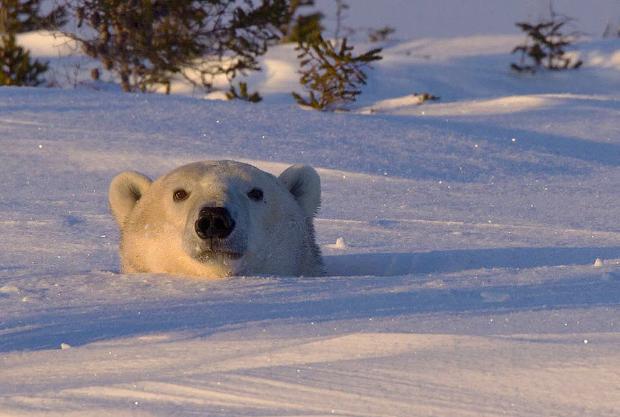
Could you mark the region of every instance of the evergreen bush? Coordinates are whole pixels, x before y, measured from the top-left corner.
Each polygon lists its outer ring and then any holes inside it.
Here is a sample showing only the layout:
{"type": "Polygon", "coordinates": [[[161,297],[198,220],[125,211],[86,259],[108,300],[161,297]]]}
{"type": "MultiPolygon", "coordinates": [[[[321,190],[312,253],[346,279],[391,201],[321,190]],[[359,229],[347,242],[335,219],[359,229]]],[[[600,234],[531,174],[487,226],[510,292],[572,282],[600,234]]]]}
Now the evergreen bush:
{"type": "Polygon", "coordinates": [[[575,60],[566,55],[566,48],[573,44],[577,36],[576,31],[566,34],[562,32],[565,25],[573,21],[571,18],[557,14],[551,9],[550,18],[535,24],[524,22],[519,22],[515,25],[527,34],[527,39],[525,43],[514,48],[512,53],[521,53],[520,63],[511,63],[511,68],[518,72],[525,72],[534,73],[542,68],[555,71],[559,70],[576,69],[582,65],[582,60],[575,60]]]}
{"type": "Polygon", "coordinates": [[[80,43],[86,54],[101,61],[104,68],[117,74],[124,91],[149,91],[162,84],[169,93],[171,79],[177,73],[196,85],[211,89],[214,76],[224,74],[230,82],[239,72],[260,69],[257,58],[266,52],[268,46],[280,38],[278,29],[285,20],[288,7],[288,0],[263,0],[256,6],[254,0],[128,0],[67,0],[66,5],[77,17],[78,27],[87,26],[96,34],[88,36],[89,31],[78,31],[66,34],[80,43]]]}
{"type": "Polygon", "coordinates": [[[381,48],[376,48],[357,56],[352,54],[353,47],[348,45],[346,37],[334,44],[319,35],[316,39],[306,42],[300,42],[296,49],[299,53],[300,65],[301,83],[309,95],[305,98],[295,92],[291,93],[299,105],[311,107],[318,110],[334,110],[340,106],[354,101],[361,92],[360,87],[366,83],[367,77],[363,69],[371,62],[382,59],[380,55],[381,48]]]}
{"type": "Polygon", "coordinates": [[[48,64],[37,60],[31,60],[29,51],[18,45],[16,41],[16,34],[18,33],[40,29],[53,29],[64,22],[65,13],[63,7],[55,7],[47,14],[40,14],[40,0],[0,0],[0,85],[7,86],[35,86],[44,82],[40,77],[48,68],[48,64]]]}
{"type": "Polygon", "coordinates": [[[300,9],[311,7],[315,4],[314,0],[289,0],[288,10],[285,21],[279,28],[283,34],[282,42],[308,42],[320,35],[324,29],[322,22],[324,15],[320,12],[316,12],[305,14],[300,14],[300,9]]]}
{"type": "Polygon", "coordinates": [[[4,30],[9,33],[20,33],[38,30],[54,30],[66,23],[66,10],[61,6],[55,5],[47,14],[43,14],[41,10],[41,0],[0,0],[0,8],[6,19],[4,30]]]}
{"type": "Polygon", "coordinates": [[[262,98],[258,92],[249,93],[247,83],[245,82],[239,82],[239,87],[238,91],[232,83],[231,83],[229,91],[226,93],[226,97],[230,100],[237,99],[250,102],[255,103],[261,102],[262,98]]]}
{"type": "Polygon", "coordinates": [[[392,34],[394,34],[396,30],[395,28],[389,26],[385,26],[377,29],[368,29],[368,38],[369,42],[384,42],[388,40],[392,34]]]}
{"type": "Polygon", "coordinates": [[[28,51],[16,44],[16,39],[14,34],[10,33],[6,33],[0,37],[0,86],[35,86],[39,85],[43,82],[39,77],[48,70],[48,65],[37,60],[32,61],[28,51]]]}

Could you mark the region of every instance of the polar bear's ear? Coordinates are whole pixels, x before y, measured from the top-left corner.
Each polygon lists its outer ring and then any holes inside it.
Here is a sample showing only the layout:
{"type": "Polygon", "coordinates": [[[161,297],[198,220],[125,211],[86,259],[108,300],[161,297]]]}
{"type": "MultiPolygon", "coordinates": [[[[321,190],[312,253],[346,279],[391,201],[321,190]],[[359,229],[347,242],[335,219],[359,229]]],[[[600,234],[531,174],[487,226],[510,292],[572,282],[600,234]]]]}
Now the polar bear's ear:
{"type": "Polygon", "coordinates": [[[149,178],[142,174],[132,171],[126,171],[117,175],[112,181],[109,188],[109,201],[110,207],[118,225],[122,227],[137,202],[144,194],[150,186],[152,182],[149,178]]]}
{"type": "Polygon", "coordinates": [[[321,190],[320,187],[320,178],[315,169],[307,165],[293,165],[285,170],[279,177],[286,187],[291,193],[302,208],[306,217],[313,217],[317,212],[320,205],[321,190]]]}

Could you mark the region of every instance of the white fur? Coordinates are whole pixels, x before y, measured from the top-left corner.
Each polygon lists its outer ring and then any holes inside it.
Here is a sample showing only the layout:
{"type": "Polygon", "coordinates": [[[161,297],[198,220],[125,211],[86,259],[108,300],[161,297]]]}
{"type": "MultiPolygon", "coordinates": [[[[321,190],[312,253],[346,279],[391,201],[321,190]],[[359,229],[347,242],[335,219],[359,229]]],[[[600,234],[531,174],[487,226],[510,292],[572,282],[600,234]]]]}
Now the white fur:
{"type": "Polygon", "coordinates": [[[310,166],[297,164],[290,167],[280,174],[279,178],[294,196],[303,209],[306,216],[310,218],[315,217],[320,205],[320,178],[317,172],[310,166]]]}
{"type": "Polygon", "coordinates": [[[297,165],[290,167],[277,178],[250,165],[232,161],[204,161],[183,166],[153,181],[141,174],[129,170],[115,177],[110,186],[109,199],[112,212],[121,230],[120,252],[123,273],[138,272],[167,273],[210,278],[244,274],[303,275],[319,275],[323,272],[320,252],[314,241],[313,218],[320,204],[320,179],[315,170],[309,166],[297,165]],[[236,224],[232,234],[220,242],[203,241],[197,235],[193,226],[202,207],[227,207],[236,224]],[[190,193],[186,201],[177,202],[173,201],[173,192],[182,188],[190,193]],[[260,188],[264,194],[263,201],[254,201],[246,195],[253,188],[260,188]],[[220,245],[223,251],[241,254],[240,258],[232,259],[222,255],[220,245]],[[215,245],[219,248],[213,252],[211,245],[215,245]]]}

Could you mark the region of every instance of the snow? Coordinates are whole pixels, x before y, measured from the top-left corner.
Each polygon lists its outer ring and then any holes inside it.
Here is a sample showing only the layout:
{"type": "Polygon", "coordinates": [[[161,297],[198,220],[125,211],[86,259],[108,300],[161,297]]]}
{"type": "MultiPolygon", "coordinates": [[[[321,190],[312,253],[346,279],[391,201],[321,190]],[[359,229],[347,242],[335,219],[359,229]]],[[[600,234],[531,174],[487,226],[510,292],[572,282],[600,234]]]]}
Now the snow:
{"type": "Polygon", "coordinates": [[[578,48],[585,67],[575,72],[519,76],[509,72],[510,50],[522,38],[511,33],[392,41],[370,74],[368,86],[350,113],[321,113],[298,109],[288,93],[297,88],[293,48],[277,47],[263,61],[264,72],[250,76],[250,86],[266,97],[260,105],[205,99],[179,83],[176,96],[125,94],[109,83],[65,82],[60,74],[80,63],[74,82],[94,63],[78,55],[55,53],[48,35],[29,34],[37,56],[50,58],[60,88],[0,88],[0,416],[294,416],[617,416],[620,412],[620,209],[620,77],[618,40],[584,40],[578,48]],[[148,274],[119,274],[118,232],[107,206],[107,187],[114,174],[130,168],[155,177],[185,162],[225,158],[243,160],[277,174],[294,162],[315,165],[322,177],[323,203],[315,224],[328,272],[324,277],[235,277],[217,282],[148,274]],[[442,100],[419,105],[413,93],[437,94],[442,100]]]}
{"type": "MultiPolygon", "coordinates": [[[[346,2],[351,6],[344,13],[342,25],[345,29],[350,28],[356,30],[356,36],[363,37],[370,28],[377,29],[388,25],[396,29],[395,37],[401,39],[432,37],[450,38],[477,35],[493,35],[516,34],[518,30],[513,23],[520,21],[529,21],[549,16],[549,0],[522,0],[518,1],[504,0],[470,0],[466,1],[444,0],[389,0],[373,1],[351,0],[346,2]]],[[[615,27],[620,25],[620,3],[616,0],[597,0],[593,1],[573,0],[552,0],[553,7],[556,12],[574,18],[579,31],[595,36],[601,36],[609,23],[615,27]]],[[[326,31],[333,34],[336,24],[336,2],[332,0],[316,0],[316,4],[325,14],[326,31]]]]}

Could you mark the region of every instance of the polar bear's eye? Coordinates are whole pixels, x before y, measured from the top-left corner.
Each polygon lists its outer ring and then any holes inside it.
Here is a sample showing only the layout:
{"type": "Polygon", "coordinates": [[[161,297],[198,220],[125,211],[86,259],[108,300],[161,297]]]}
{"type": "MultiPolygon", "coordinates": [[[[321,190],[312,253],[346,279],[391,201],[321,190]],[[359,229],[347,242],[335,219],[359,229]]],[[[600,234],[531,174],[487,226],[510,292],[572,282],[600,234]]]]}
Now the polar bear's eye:
{"type": "Polygon", "coordinates": [[[179,202],[185,200],[189,197],[189,193],[185,190],[183,189],[179,189],[173,192],[173,199],[175,202],[179,202]]]}
{"type": "Polygon", "coordinates": [[[254,189],[250,190],[247,194],[249,198],[255,201],[261,201],[263,198],[263,192],[261,189],[257,188],[252,188],[254,189]]]}

